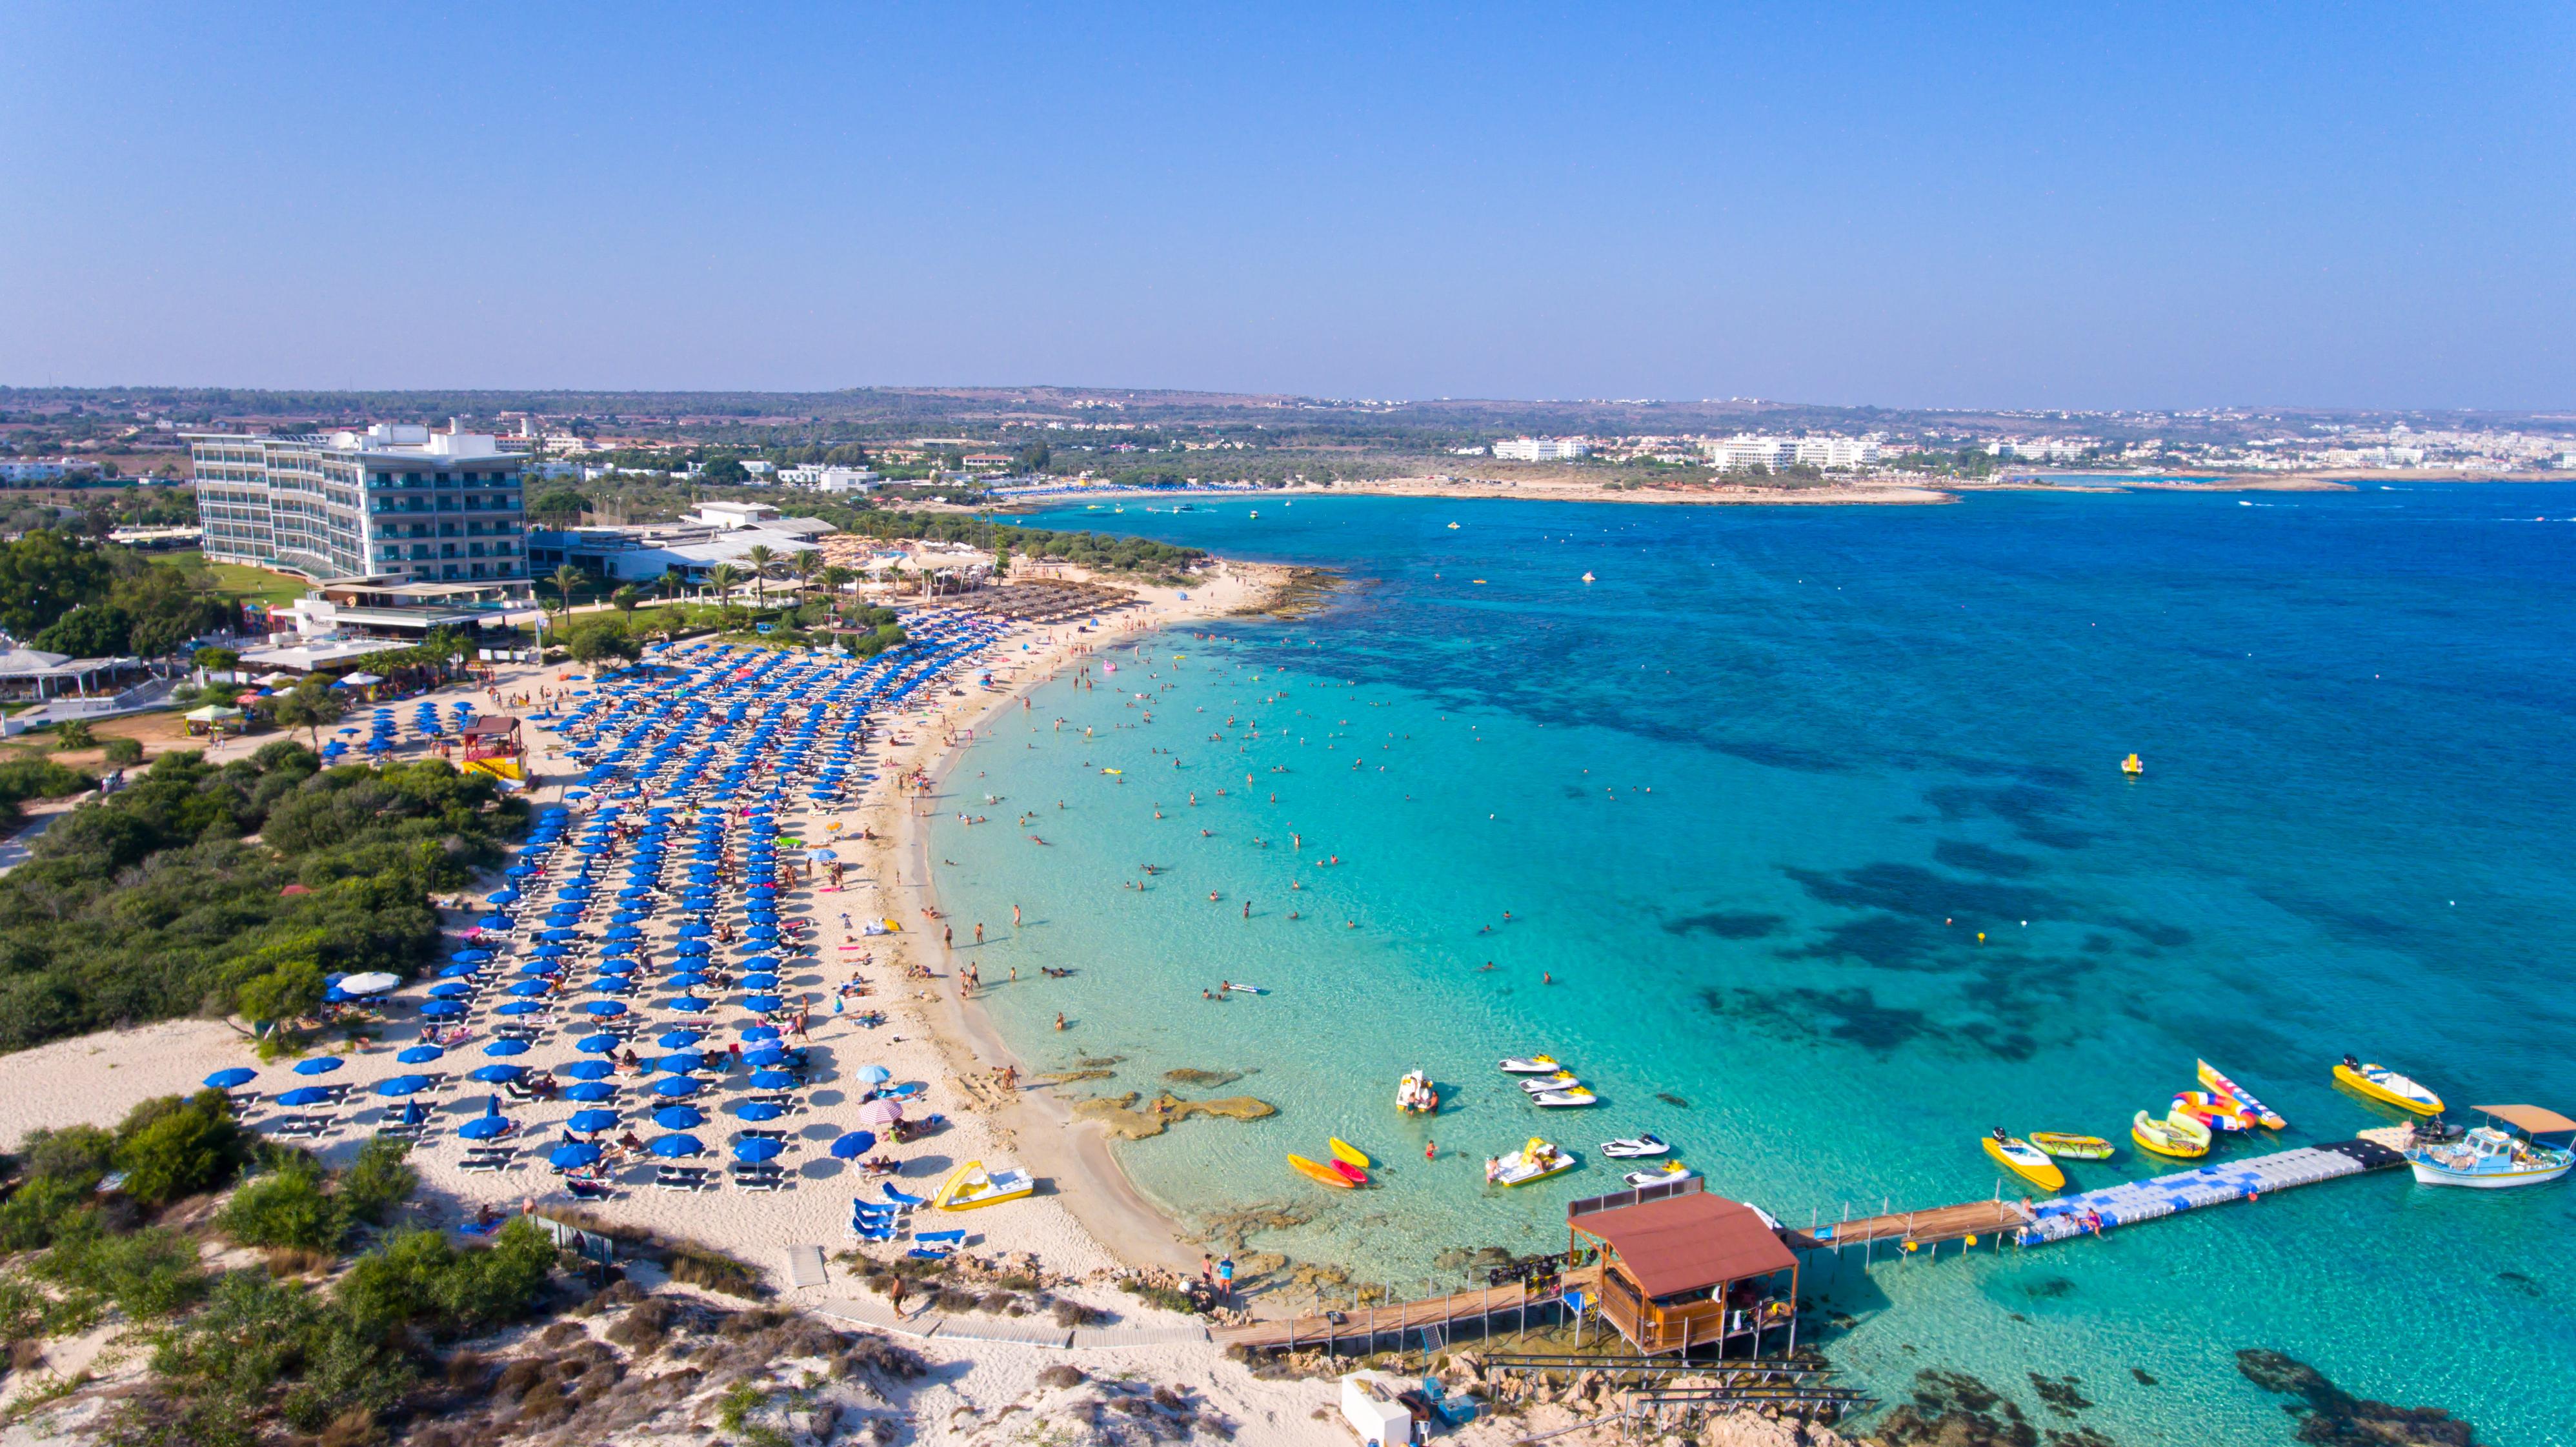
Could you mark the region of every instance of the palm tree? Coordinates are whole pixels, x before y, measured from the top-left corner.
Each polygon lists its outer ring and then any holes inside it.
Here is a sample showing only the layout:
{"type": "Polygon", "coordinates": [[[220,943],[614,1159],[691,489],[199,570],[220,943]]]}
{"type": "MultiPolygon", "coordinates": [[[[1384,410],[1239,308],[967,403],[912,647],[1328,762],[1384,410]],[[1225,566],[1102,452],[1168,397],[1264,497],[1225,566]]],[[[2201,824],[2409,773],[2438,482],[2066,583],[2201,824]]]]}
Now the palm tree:
{"type": "Polygon", "coordinates": [[[630,623],[633,614],[641,599],[641,592],[632,585],[621,585],[610,594],[610,601],[630,623]]]}
{"type": "Polygon", "coordinates": [[[319,752],[318,729],[321,724],[335,722],[343,715],[343,704],[324,687],[317,687],[308,681],[277,699],[274,712],[277,721],[283,728],[307,727],[314,751],[319,752]]]}
{"type": "Polygon", "coordinates": [[[730,564],[719,564],[708,571],[707,584],[715,590],[720,603],[728,599],[732,590],[742,581],[743,574],[730,564]]]}
{"type": "Polygon", "coordinates": [[[746,551],[745,558],[751,568],[751,579],[755,585],[756,607],[765,607],[765,582],[776,556],[774,550],[765,545],[754,545],[746,551]]]}
{"type": "Polygon", "coordinates": [[[819,579],[826,590],[834,596],[837,605],[837,596],[846,590],[859,576],[855,571],[845,566],[833,565],[823,569],[819,579]]]}
{"type": "Polygon", "coordinates": [[[562,612],[568,616],[572,603],[572,591],[584,581],[585,575],[580,569],[568,563],[559,566],[547,580],[562,593],[562,612]]]}
{"type": "Polygon", "coordinates": [[[810,590],[818,577],[826,571],[826,560],[819,549],[798,552],[790,559],[790,568],[798,582],[800,589],[810,590]]]}

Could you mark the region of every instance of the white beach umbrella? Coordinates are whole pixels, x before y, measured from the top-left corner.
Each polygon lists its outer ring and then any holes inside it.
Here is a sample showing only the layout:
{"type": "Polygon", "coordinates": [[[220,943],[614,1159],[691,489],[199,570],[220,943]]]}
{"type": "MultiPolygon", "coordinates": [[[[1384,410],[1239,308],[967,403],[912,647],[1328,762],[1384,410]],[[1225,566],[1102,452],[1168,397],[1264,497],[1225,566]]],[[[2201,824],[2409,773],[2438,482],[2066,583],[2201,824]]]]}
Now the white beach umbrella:
{"type": "Polygon", "coordinates": [[[339,988],[343,993],[351,995],[364,995],[380,993],[393,989],[400,983],[397,977],[388,973],[370,972],[348,976],[339,982],[339,988]]]}

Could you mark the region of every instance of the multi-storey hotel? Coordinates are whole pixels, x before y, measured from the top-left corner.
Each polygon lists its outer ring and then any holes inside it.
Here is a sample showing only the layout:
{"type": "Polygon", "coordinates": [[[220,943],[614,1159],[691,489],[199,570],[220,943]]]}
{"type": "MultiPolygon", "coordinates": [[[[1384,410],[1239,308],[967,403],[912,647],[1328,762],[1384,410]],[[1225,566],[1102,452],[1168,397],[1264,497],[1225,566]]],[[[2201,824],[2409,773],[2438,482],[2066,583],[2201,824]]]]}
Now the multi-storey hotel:
{"type": "Polygon", "coordinates": [[[527,581],[522,455],[502,451],[493,436],[378,423],[362,432],[285,436],[190,434],[206,558],[297,572],[318,581],[365,578],[408,582],[527,581]]]}

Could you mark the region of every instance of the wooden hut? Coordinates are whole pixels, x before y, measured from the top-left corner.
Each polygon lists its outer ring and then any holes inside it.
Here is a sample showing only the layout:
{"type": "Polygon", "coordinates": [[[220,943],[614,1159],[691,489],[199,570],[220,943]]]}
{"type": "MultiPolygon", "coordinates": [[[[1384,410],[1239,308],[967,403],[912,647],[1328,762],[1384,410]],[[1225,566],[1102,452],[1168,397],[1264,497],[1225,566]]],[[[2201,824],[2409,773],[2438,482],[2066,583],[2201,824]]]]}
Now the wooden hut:
{"type": "Polygon", "coordinates": [[[1668,1186],[1575,1202],[1569,1208],[1569,1226],[1576,1253],[1599,1255],[1600,1316],[1641,1353],[1683,1352],[1714,1346],[1720,1355],[1760,1356],[1764,1332],[1786,1328],[1785,1350],[1794,1350],[1798,1262],[1769,1220],[1750,1206],[1708,1194],[1695,1177],[1675,1191],[1668,1186]]]}

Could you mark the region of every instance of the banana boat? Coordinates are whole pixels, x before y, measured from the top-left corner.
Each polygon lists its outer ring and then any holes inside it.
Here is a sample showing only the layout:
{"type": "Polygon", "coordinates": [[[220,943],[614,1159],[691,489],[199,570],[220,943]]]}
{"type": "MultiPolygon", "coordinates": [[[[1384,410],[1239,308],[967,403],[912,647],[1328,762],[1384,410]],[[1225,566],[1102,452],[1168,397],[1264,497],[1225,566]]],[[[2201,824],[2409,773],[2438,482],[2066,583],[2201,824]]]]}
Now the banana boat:
{"type": "Polygon", "coordinates": [[[2259,1122],[2256,1113],[2240,1101],[2221,1093],[2206,1091],[2188,1091],[2175,1094],[2171,1103],[2171,1112],[2188,1116],[2215,1130],[2232,1132],[2253,1129],[2259,1122]]]}
{"type": "Polygon", "coordinates": [[[2060,1191],[2065,1185],[2064,1173],[2049,1156],[2025,1141],[2010,1136],[1998,1128],[1981,1142],[1986,1153],[2002,1166],[2047,1191],[2060,1191]]]}
{"type": "Polygon", "coordinates": [[[2287,1127],[2286,1119],[2266,1106],[2205,1060],[2196,1060],[2196,1078],[2210,1091],[2230,1097],[2253,1113],[2258,1124],[2268,1130],[2281,1130],[2287,1127]]]}
{"type": "Polygon", "coordinates": [[[2444,1108],[2440,1097],[2414,1080],[2375,1063],[2361,1063],[2348,1055],[2332,1071],[2338,1081],[2369,1098],[2427,1116],[2440,1114],[2444,1108]]]}
{"type": "Polygon", "coordinates": [[[2160,1121],[2152,1118],[2143,1109],[2137,1112],[2133,1121],[2132,1138],[2140,1148],[2156,1155],[2179,1159],[2194,1159],[2207,1155],[2213,1138],[2208,1128],[2190,1116],[2173,1114],[2160,1121]]]}
{"type": "Polygon", "coordinates": [[[2029,1143],[2053,1157],[2083,1160],[2107,1160],[2115,1151],[2112,1143],[2104,1139],[2087,1135],[2055,1132],[2033,1132],[2027,1139],[2029,1143]]]}

